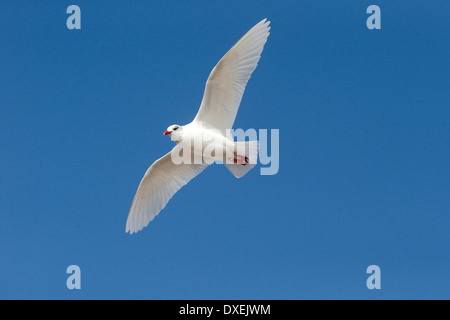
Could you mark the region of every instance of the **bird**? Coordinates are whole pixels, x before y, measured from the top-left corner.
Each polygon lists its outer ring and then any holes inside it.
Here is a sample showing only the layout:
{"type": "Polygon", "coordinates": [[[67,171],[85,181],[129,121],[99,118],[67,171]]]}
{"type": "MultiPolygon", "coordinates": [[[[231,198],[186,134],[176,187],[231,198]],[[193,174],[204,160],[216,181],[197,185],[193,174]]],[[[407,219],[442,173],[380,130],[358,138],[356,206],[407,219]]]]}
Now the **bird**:
{"type": "Polygon", "coordinates": [[[168,136],[177,144],[171,151],[153,163],[147,170],[138,187],[130,208],[126,224],[126,232],[131,234],[139,232],[154,219],[178,190],[199,174],[214,161],[222,161],[225,165],[236,178],[241,178],[256,165],[259,145],[257,141],[235,141],[229,132],[232,128],[248,81],[257,66],[270,32],[270,21],[264,19],[253,27],[238,41],[231,48],[219,61],[212,70],[207,80],[199,110],[193,121],[186,125],[171,124],[163,134],[168,136]],[[215,151],[206,154],[206,149],[215,151]]]}

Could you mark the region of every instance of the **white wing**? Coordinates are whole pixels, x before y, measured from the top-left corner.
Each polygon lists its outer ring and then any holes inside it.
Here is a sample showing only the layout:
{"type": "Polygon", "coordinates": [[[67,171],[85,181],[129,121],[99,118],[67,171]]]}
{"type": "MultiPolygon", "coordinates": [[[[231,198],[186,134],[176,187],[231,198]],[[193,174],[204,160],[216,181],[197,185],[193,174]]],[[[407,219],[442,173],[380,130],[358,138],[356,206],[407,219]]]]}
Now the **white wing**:
{"type": "Polygon", "coordinates": [[[128,217],[126,227],[126,232],[135,233],[141,230],[148,225],[161,210],[165,207],[168,202],[177,191],[204,170],[209,165],[205,164],[174,164],[171,158],[171,153],[179,150],[178,144],[173,150],[152,164],[145,174],[139,186],[131,206],[128,217]]]}
{"type": "Polygon", "coordinates": [[[193,122],[202,122],[202,124],[218,129],[225,135],[227,129],[232,129],[235,119],[246,85],[257,65],[268,37],[270,28],[269,26],[270,22],[265,19],[256,25],[243,36],[226,54],[218,63],[211,72],[207,81],[203,99],[199,110],[193,122]]]}

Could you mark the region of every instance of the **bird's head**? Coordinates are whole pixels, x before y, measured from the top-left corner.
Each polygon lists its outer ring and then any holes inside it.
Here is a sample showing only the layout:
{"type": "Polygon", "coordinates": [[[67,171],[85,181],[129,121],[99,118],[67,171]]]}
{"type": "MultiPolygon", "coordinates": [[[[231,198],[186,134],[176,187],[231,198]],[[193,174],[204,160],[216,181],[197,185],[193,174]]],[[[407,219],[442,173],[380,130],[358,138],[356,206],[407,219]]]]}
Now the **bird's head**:
{"type": "Polygon", "coordinates": [[[183,127],[178,125],[170,125],[164,133],[164,135],[168,135],[170,136],[172,141],[179,142],[181,139],[182,135],[183,127]]]}

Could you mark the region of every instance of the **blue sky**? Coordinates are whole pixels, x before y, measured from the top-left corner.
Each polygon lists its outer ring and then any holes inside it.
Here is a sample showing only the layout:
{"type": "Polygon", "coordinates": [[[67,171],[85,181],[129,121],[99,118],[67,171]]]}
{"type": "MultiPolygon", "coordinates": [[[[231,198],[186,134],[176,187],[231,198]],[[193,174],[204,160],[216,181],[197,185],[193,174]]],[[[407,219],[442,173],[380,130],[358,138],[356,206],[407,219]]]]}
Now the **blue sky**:
{"type": "Polygon", "coordinates": [[[307,1],[2,1],[0,25],[0,160],[0,299],[389,299],[450,298],[449,95],[449,1],[307,1]],[[201,100],[207,76],[215,64],[248,29],[267,16],[272,22],[272,31],[259,65],[248,84],[235,124],[236,128],[280,129],[280,170],[276,176],[260,176],[258,167],[241,179],[236,179],[222,166],[214,165],[183,188],[145,230],[133,236],[124,233],[127,214],[139,182],[149,165],[174,146],[162,133],[171,123],[186,124],[194,118],[201,100]],[[81,7],[81,30],[66,29],[66,8],[73,3],[81,7]],[[66,289],[66,267],[74,264],[81,267],[81,290],[66,289]],[[366,8],[372,4],[380,5],[382,30],[368,30],[366,8]],[[381,290],[368,291],[366,268],[374,264],[381,267],[381,290]]]}

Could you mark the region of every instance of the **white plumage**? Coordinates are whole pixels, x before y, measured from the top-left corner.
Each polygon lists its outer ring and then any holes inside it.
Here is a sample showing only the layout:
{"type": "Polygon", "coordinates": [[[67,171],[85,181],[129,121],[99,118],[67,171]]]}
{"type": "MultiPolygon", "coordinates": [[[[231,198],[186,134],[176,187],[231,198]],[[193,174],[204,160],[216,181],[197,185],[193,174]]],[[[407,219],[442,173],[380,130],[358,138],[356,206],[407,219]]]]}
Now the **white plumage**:
{"type": "Polygon", "coordinates": [[[232,129],[237,113],[246,85],[257,65],[266,42],[269,35],[269,22],[264,19],[244,35],[225,55],[218,63],[211,72],[207,81],[204,94],[200,108],[193,122],[201,121],[221,131],[225,135],[225,129],[232,129]]]}
{"type": "Polygon", "coordinates": [[[164,134],[168,134],[177,144],[173,150],[153,163],[145,174],[138,188],[130,209],[125,230],[131,234],[143,230],[165,206],[171,198],[179,189],[204,170],[210,162],[204,160],[199,164],[174,164],[172,154],[179,154],[180,149],[191,151],[192,156],[205,150],[196,150],[188,143],[198,138],[214,141],[214,145],[223,149],[222,154],[216,155],[213,160],[223,160],[226,154],[234,154],[231,163],[226,162],[226,166],[236,177],[240,178],[253,168],[256,163],[258,148],[258,141],[236,142],[227,134],[227,129],[232,129],[246,85],[257,65],[269,34],[270,22],[264,19],[247,32],[225,55],[212,70],[208,78],[200,108],[194,120],[185,126],[171,125],[164,134]]]}

